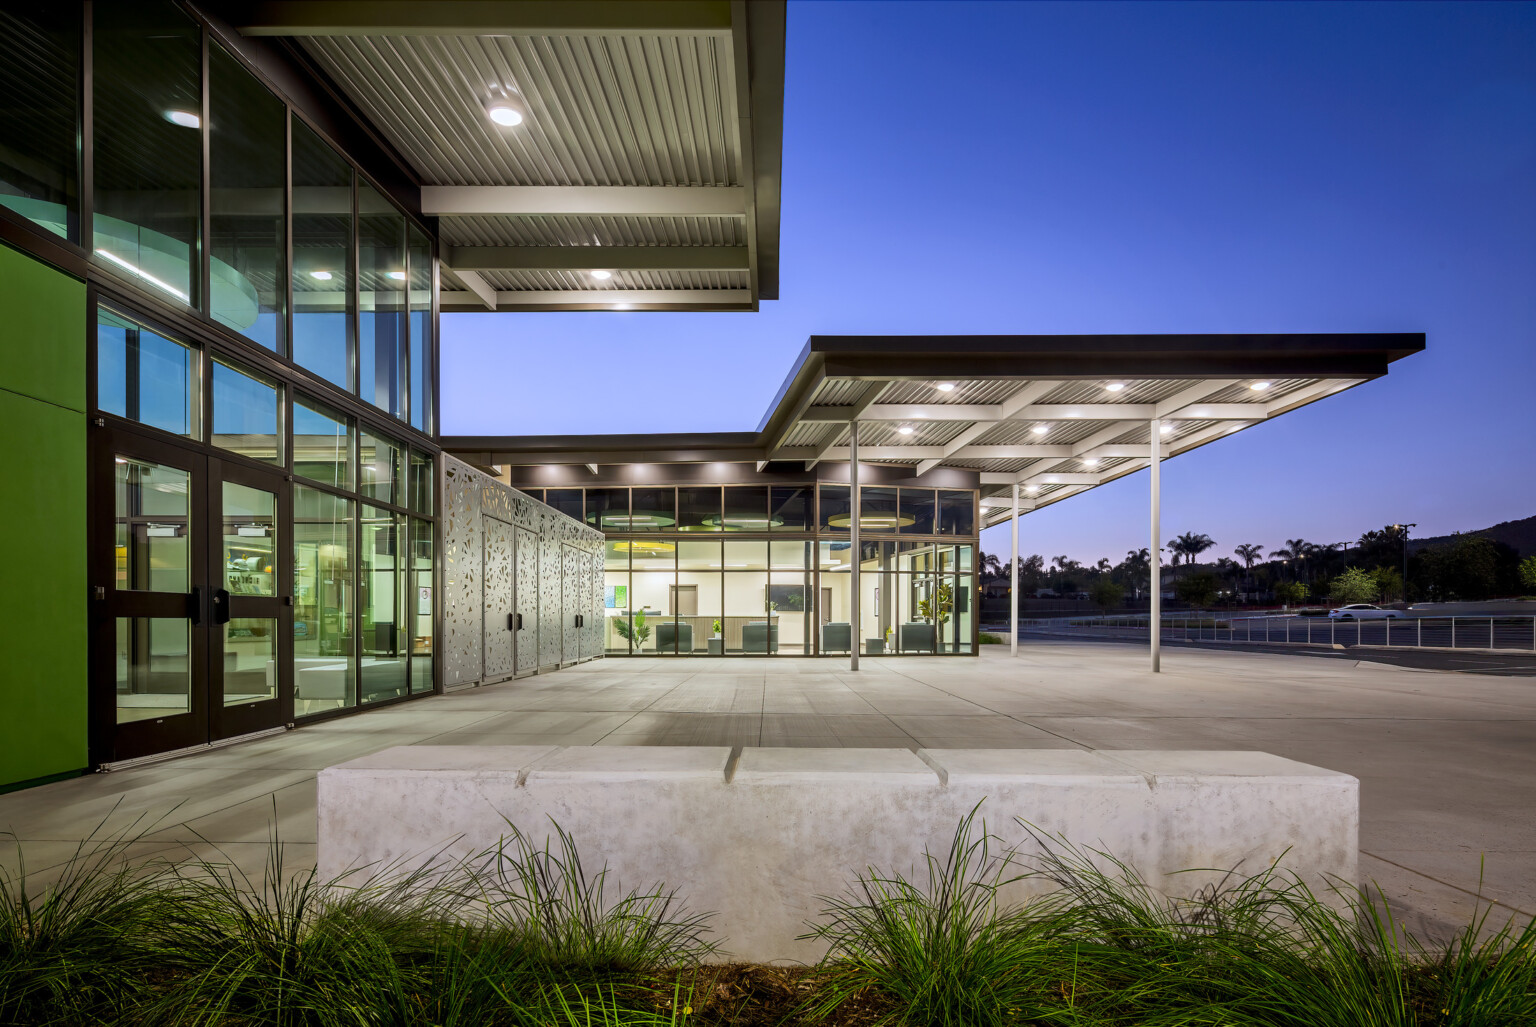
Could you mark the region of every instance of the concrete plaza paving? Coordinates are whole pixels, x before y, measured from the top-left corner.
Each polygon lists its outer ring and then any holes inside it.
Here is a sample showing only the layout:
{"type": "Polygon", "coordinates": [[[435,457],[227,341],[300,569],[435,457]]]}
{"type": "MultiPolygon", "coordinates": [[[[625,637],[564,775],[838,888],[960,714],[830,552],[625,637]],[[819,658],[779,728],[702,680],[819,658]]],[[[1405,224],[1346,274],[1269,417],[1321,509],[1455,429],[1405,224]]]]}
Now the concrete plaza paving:
{"type": "MultiPolygon", "coordinates": [[[[274,832],[285,843],[285,865],[302,868],[315,862],[315,772],[326,766],[398,744],[502,744],[1000,748],[1257,749],[1354,775],[1361,780],[1361,873],[1381,887],[1401,920],[1431,936],[1467,919],[1481,895],[1498,917],[1536,915],[1536,681],[1267,653],[1165,649],[1163,675],[1150,674],[1144,650],[1124,645],[1028,641],[1013,660],[1004,647],[985,647],[979,659],[866,658],[857,674],[842,659],[604,659],[552,674],[430,698],[130,770],[98,774],[0,796],[0,828],[18,836],[30,871],[56,866],[98,825],[123,826],[139,818],[132,857],[211,857],[259,871],[274,832]]],[[[15,868],[15,846],[0,854],[0,865],[15,868]]]]}

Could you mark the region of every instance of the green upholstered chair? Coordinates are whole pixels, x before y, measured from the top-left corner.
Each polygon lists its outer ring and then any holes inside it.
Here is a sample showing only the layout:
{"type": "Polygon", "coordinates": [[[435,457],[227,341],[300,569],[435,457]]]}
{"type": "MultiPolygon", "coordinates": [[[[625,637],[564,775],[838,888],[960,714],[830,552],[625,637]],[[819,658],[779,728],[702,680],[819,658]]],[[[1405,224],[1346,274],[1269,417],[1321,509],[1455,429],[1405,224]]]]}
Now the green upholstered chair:
{"type": "Polygon", "coordinates": [[[822,625],[821,652],[846,652],[851,651],[851,624],[847,622],[829,622],[822,625]]]}
{"type": "Polygon", "coordinates": [[[693,629],[691,624],[668,621],[662,621],[656,627],[657,651],[665,653],[691,653],[693,649],[693,629]]]}
{"type": "Polygon", "coordinates": [[[764,621],[751,621],[742,626],[742,651],[750,653],[775,653],[778,647],[778,624],[764,621]]]}

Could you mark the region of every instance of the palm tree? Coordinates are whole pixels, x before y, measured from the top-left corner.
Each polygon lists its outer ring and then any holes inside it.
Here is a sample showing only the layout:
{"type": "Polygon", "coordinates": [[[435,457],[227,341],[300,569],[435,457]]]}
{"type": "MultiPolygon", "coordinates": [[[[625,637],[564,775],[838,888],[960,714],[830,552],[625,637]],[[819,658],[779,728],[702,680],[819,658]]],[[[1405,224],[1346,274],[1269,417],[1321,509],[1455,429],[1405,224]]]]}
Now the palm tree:
{"type": "Polygon", "coordinates": [[[1112,569],[1112,565],[1110,561],[1107,557],[1103,557],[1095,564],[1095,568],[1101,575],[1107,573],[1112,569]]]}
{"type": "Polygon", "coordinates": [[[1242,544],[1234,547],[1234,554],[1243,560],[1245,568],[1245,591],[1251,592],[1251,569],[1253,564],[1262,554],[1263,546],[1258,544],[1242,544]]]}
{"type": "Polygon", "coordinates": [[[994,581],[1004,576],[1004,566],[996,555],[987,553],[980,554],[981,578],[985,581],[994,581]]]}
{"type": "Polygon", "coordinates": [[[1193,563],[1198,555],[1208,549],[1212,548],[1215,544],[1214,540],[1204,534],[1186,533],[1179,536],[1177,540],[1186,556],[1186,563],[1193,563]]]}
{"type": "Polygon", "coordinates": [[[1063,554],[1051,557],[1051,566],[1057,573],[1057,584],[1060,585],[1061,574],[1065,572],[1070,561],[1070,556],[1063,554]]]}
{"type": "Polygon", "coordinates": [[[1181,556],[1188,555],[1187,551],[1181,537],[1168,541],[1165,545],[1172,555],[1171,565],[1177,568],[1181,556]]]}
{"type": "Polygon", "coordinates": [[[1288,561],[1292,560],[1297,561],[1298,572],[1302,567],[1302,562],[1319,548],[1301,538],[1287,540],[1285,546],[1278,549],[1273,550],[1271,555],[1288,561]]]}

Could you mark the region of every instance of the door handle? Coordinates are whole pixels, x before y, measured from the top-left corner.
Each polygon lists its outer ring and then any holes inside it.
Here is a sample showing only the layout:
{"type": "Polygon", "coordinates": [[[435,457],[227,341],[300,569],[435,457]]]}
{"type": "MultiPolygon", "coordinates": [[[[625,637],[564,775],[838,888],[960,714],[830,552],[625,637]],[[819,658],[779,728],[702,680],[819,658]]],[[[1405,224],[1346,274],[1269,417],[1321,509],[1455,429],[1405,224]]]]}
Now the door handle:
{"type": "Polygon", "coordinates": [[[214,591],[212,597],[213,613],[212,620],[215,625],[227,624],[230,619],[229,592],[223,588],[214,591]]]}
{"type": "Polygon", "coordinates": [[[507,631],[518,631],[522,630],[522,613],[509,613],[508,618],[507,631]]]}
{"type": "Polygon", "coordinates": [[[201,588],[195,585],[188,594],[187,616],[190,623],[195,626],[201,624],[201,588]]]}

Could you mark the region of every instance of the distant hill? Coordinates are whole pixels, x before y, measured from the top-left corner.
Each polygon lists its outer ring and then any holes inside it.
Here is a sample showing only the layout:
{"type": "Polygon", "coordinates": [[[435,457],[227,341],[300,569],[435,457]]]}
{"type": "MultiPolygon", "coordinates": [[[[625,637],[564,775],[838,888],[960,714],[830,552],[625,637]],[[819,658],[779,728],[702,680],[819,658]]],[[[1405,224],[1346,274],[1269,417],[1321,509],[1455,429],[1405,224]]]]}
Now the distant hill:
{"type": "MultiPolygon", "coordinates": [[[[1515,549],[1522,557],[1536,554],[1536,515],[1527,518],[1499,523],[1487,528],[1464,532],[1462,534],[1482,535],[1515,549]]],[[[1429,546],[1449,542],[1454,536],[1446,535],[1426,538],[1409,538],[1409,550],[1413,551],[1429,546]]]]}

